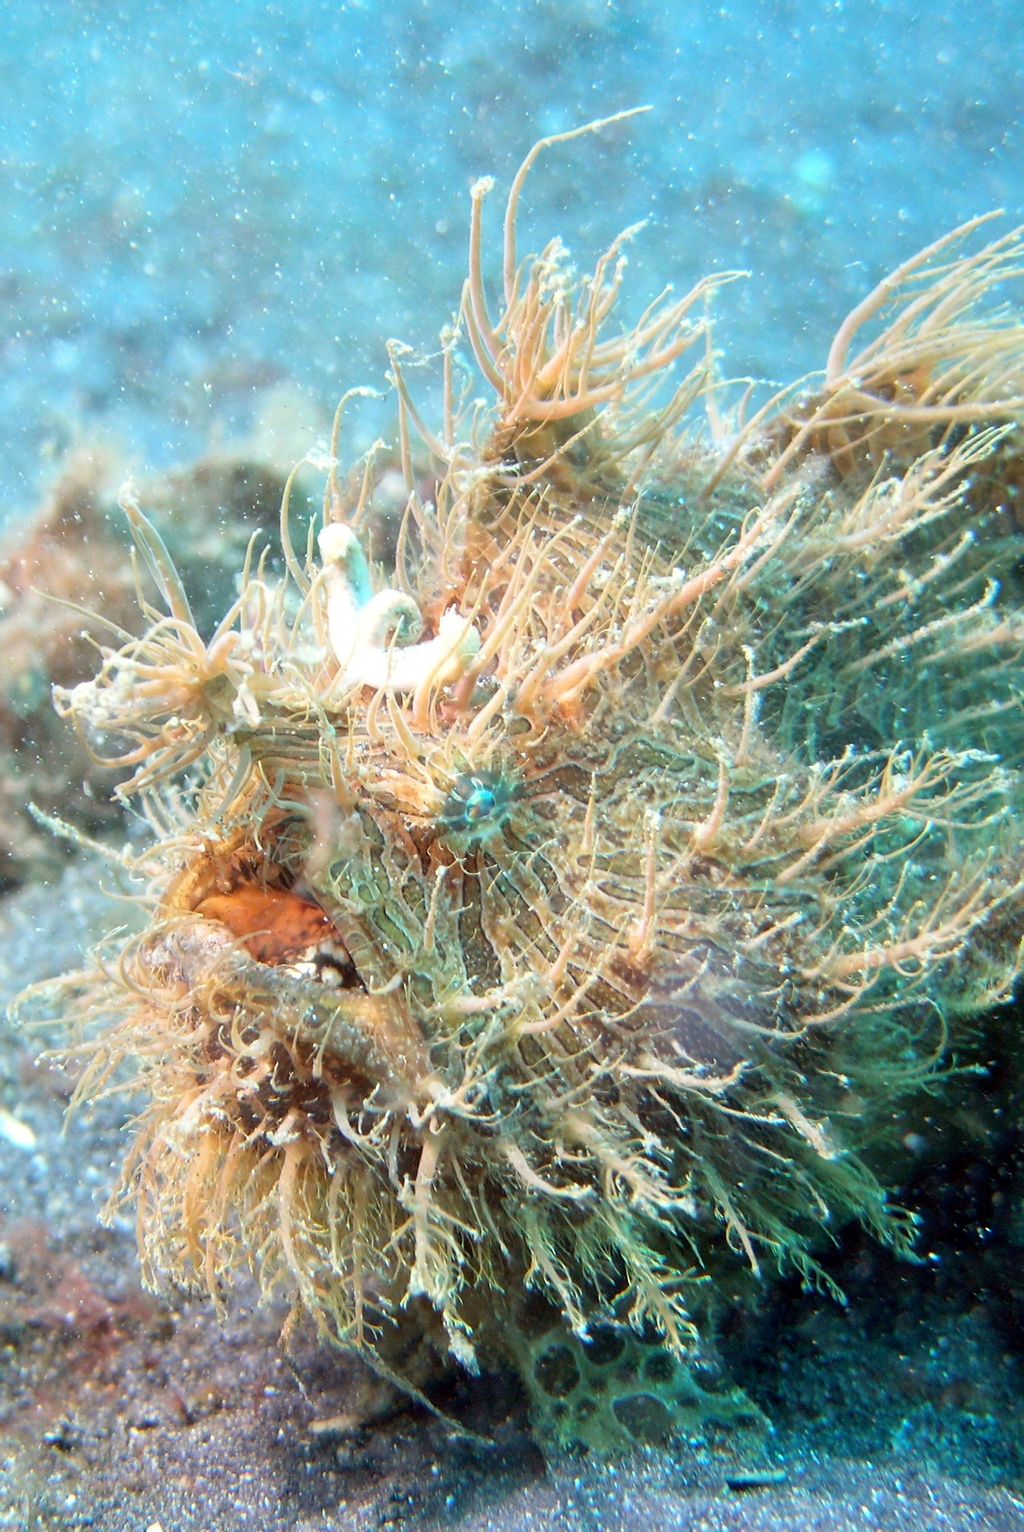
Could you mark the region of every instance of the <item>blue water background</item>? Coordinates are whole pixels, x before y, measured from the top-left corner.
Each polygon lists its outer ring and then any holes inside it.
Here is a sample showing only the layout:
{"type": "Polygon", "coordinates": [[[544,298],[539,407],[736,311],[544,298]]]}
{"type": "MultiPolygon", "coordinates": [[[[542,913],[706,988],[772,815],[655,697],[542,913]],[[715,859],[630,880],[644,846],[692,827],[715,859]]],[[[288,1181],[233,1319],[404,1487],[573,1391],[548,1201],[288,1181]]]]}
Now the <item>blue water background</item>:
{"type": "MultiPolygon", "coordinates": [[[[635,318],[668,281],[682,291],[708,271],[749,270],[719,296],[718,342],[726,373],[784,382],[822,366],[836,323],[885,271],[962,220],[996,206],[1024,221],[1024,5],[1018,0],[932,5],[873,1],[703,5],[687,0],[544,0],[530,4],[293,0],[287,4],[143,0],[118,5],[8,0],[0,32],[0,529],[27,517],[75,444],[110,443],[124,469],[157,469],[258,431],[274,401],[287,394],[296,453],[324,437],[338,395],[354,384],[384,385],[388,336],[429,352],[457,304],[465,268],[470,184],[484,172],[498,178],[489,219],[491,280],[499,281],[501,196],[535,138],[641,103],[652,112],[605,134],[555,150],[538,165],[524,203],[521,247],[534,250],[559,233],[584,269],[625,224],[648,220],[633,246],[623,319],[635,318]]],[[[929,1329],[938,1306],[919,1311],[893,1287],[894,1330],[870,1336],[824,1300],[787,1341],[776,1384],[798,1401],[781,1444],[817,1454],[893,1451],[903,1463],[997,1483],[1019,1464],[1018,1417],[989,1407],[1019,1374],[982,1307],[929,1329]]],[[[389,403],[365,404],[352,427],[352,453],[389,428],[389,403]]],[[[776,1372],[774,1335],[765,1367],[776,1372]]]]}
{"type": "MultiPolygon", "coordinates": [[[[653,112],[602,137],[558,150],[542,163],[529,189],[522,244],[533,249],[559,232],[584,267],[625,222],[649,220],[633,251],[627,312],[637,313],[666,282],[684,287],[708,271],[744,267],[752,277],[721,297],[719,339],[728,372],[784,380],[821,365],[836,320],[884,270],[965,217],[1001,205],[1016,219],[1024,209],[1024,26],[1018,0],[939,7],[871,0],[763,5],[544,0],[516,5],[415,0],[351,3],[89,4],[14,0],[0,37],[0,220],[6,249],[0,279],[0,520],[29,511],[70,444],[108,438],[132,466],[156,468],[252,428],[275,389],[297,387],[300,431],[313,440],[345,386],[384,383],[383,341],[392,334],[427,350],[457,303],[464,268],[469,184],[482,172],[499,178],[491,226],[497,240],[501,193],[534,138],[639,103],[653,112]]],[[[353,450],[387,423],[370,410],[356,428],[353,450]]]]}

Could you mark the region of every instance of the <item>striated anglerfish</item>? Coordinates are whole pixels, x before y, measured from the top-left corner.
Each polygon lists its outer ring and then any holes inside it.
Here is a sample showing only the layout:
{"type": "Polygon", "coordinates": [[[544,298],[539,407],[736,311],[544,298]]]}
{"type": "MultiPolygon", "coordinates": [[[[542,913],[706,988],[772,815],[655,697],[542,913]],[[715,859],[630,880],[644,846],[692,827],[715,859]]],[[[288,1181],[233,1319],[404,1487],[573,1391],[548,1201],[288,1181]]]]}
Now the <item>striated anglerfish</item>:
{"type": "Polygon", "coordinates": [[[253,550],[225,620],[204,637],[162,542],[130,497],[125,500],[141,562],[160,595],[142,640],[110,632],[96,679],[58,694],[58,705],[126,774],[119,791],[149,815],[152,844],[132,854],[146,918],[64,987],[86,1024],[81,1098],[104,1088],[126,1060],[147,1097],[115,1201],[135,1203],[145,1276],[221,1290],[226,1272],[246,1264],[325,1332],[419,1393],[446,1352],[469,1368],[509,1361],[521,1371],[546,1431],[603,1446],[719,1408],[692,1367],[717,1293],[738,1274],[791,1267],[814,1283],[821,1232],[853,1217],[905,1250],[915,1230],[877,1177],[877,1153],[940,1074],[962,1020],[1006,997],[1018,968],[1022,926],[1020,550],[1024,329],[987,295],[1022,263],[1018,233],[979,245],[976,223],[954,232],[889,276],[840,326],[823,376],[747,415],[721,406],[704,309],[711,283],[655,301],[631,330],[615,325],[627,233],[578,281],[557,241],[521,263],[516,220],[524,182],[548,138],[529,154],[507,198],[500,299],[486,280],[483,181],[473,188],[469,269],[458,321],[443,343],[444,418],[430,430],[413,396],[402,351],[391,349],[401,428],[395,454],[341,475],[339,410],[321,519],[300,529],[285,497],[279,562],[253,550]],[[404,474],[404,513],[386,570],[367,557],[383,472],[404,474]],[[470,407],[460,386],[463,341],[493,398],[470,407]]]}

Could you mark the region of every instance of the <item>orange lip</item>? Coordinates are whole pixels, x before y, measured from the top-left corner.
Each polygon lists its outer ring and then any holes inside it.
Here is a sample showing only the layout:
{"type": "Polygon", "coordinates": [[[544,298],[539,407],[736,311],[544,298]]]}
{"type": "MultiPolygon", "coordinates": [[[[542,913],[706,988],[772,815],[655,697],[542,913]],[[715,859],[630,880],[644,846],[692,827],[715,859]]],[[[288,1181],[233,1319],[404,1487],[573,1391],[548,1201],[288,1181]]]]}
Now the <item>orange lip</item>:
{"type": "Polygon", "coordinates": [[[319,907],[291,892],[243,884],[231,892],[208,895],[196,907],[196,912],[206,918],[219,921],[244,942],[247,949],[259,962],[277,964],[292,960],[329,937],[337,941],[337,935],[329,919],[319,907]]]}

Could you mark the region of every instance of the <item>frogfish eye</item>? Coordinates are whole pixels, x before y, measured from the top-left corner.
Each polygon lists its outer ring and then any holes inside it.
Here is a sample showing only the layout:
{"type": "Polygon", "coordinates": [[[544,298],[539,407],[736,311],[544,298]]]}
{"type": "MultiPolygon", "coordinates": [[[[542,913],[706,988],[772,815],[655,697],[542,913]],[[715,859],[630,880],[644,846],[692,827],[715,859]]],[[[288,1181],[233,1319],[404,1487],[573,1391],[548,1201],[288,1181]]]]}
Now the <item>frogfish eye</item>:
{"type": "Polygon", "coordinates": [[[466,819],[475,823],[490,816],[493,812],[496,800],[494,794],[488,787],[477,785],[472,790],[466,799],[464,811],[466,819]]]}
{"type": "Polygon", "coordinates": [[[496,771],[485,770],[458,776],[451,787],[439,817],[440,824],[447,830],[482,837],[497,829],[507,816],[514,794],[513,786],[496,771]]]}

